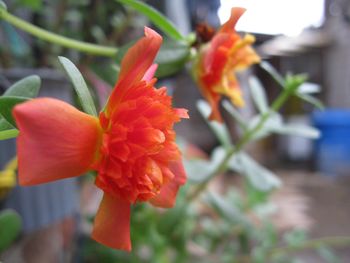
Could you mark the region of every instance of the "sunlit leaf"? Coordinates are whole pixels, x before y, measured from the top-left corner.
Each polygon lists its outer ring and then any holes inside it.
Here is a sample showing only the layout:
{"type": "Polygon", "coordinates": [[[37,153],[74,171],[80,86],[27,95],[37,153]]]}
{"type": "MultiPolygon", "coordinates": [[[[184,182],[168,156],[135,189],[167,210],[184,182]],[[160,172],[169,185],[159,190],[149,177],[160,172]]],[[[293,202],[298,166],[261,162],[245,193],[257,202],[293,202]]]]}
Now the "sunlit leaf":
{"type": "Polygon", "coordinates": [[[93,100],[90,92],[83,77],[80,72],[77,68],[68,58],[62,57],[60,55],[59,59],[65,70],[72,82],[75,90],[77,94],[84,112],[91,115],[96,116],[97,116],[97,111],[93,100]]]}
{"type": "Polygon", "coordinates": [[[8,209],[6,210],[1,211],[0,216],[0,231],[1,235],[0,242],[0,252],[1,252],[8,248],[15,240],[19,234],[21,230],[22,224],[21,219],[18,213],[13,210],[8,209]]]}
{"type": "Polygon", "coordinates": [[[40,89],[41,84],[41,80],[39,76],[35,75],[34,75],[23,78],[15,83],[9,88],[4,92],[3,96],[13,96],[31,98],[37,97],[38,94],[40,89]]]}
{"type": "Polygon", "coordinates": [[[226,125],[225,124],[214,121],[209,121],[208,118],[211,111],[211,109],[208,103],[203,100],[201,100],[197,102],[197,107],[199,111],[206,121],[220,142],[224,147],[231,147],[231,140],[229,131],[226,125]]]}
{"type": "Polygon", "coordinates": [[[0,115],[9,123],[13,126],[17,128],[16,123],[12,115],[12,111],[13,107],[20,103],[22,103],[28,100],[27,98],[21,97],[9,96],[7,97],[3,96],[1,97],[0,98],[0,115]]]}
{"type": "Polygon", "coordinates": [[[13,129],[9,129],[0,131],[0,140],[5,140],[17,137],[19,133],[20,132],[16,129],[12,128],[13,129]]]}
{"type": "Polygon", "coordinates": [[[321,90],[321,86],[315,83],[307,82],[306,82],[300,86],[298,90],[299,93],[304,94],[308,94],[319,93],[321,90]]]}
{"type": "Polygon", "coordinates": [[[250,77],[249,79],[249,83],[250,85],[252,98],[256,106],[260,113],[263,113],[269,110],[268,104],[267,97],[264,89],[262,85],[256,77],[250,77]]]}
{"type": "Polygon", "coordinates": [[[185,39],[182,35],[170,21],[163,15],[155,9],[152,7],[146,4],[136,0],[116,0],[119,2],[125,5],[127,5],[144,15],[153,23],[160,29],[170,37],[176,40],[180,41],[185,39]]]}
{"type": "Polygon", "coordinates": [[[286,134],[295,136],[299,136],[312,139],[316,139],[320,137],[320,131],[313,127],[304,125],[298,125],[286,124],[282,126],[275,130],[276,133],[282,134],[286,134]]]}

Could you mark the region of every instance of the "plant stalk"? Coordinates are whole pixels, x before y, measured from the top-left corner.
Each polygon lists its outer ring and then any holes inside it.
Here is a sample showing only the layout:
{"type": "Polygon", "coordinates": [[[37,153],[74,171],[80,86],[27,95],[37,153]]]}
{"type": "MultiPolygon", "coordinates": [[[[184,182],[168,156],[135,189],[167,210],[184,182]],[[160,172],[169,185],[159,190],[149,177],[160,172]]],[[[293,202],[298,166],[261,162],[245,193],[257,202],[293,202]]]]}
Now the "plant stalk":
{"type": "Polygon", "coordinates": [[[208,177],[207,179],[197,186],[197,187],[188,197],[188,201],[191,201],[199,196],[202,191],[205,190],[210,180],[218,174],[222,173],[226,171],[229,160],[236,154],[242,150],[242,149],[264,125],[269,118],[272,113],[278,111],[293,92],[291,89],[285,88],[279,96],[275,100],[272,104],[270,109],[263,114],[260,119],[258,123],[252,128],[246,131],[242,137],[235,146],[230,148],[227,152],[225,157],[217,167],[208,177]]]}
{"type": "Polygon", "coordinates": [[[9,13],[4,9],[0,9],[0,19],[1,19],[22,30],[40,39],[65,47],[74,49],[90,54],[110,57],[114,57],[117,54],[118,50],[117,48],[88,43],[72,39],[53,33],[31,24],[9,13]]]}

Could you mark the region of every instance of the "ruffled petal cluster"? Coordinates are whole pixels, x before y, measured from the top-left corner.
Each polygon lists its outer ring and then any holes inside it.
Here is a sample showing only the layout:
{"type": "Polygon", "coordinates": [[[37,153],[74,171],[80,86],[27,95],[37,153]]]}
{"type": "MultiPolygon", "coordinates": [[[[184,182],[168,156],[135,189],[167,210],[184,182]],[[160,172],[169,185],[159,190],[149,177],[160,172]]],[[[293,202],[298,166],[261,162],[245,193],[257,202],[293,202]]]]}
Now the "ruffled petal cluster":
{"type": "Polygon", "coordinates": [[[234,29],[238,20],[245,11],[243,8],[232,8],[230,18],[218,31],[214,36],[211,41],[200,49],[199,57],[194,69],[194,74],[203,95],[207,100],[211,106],[212,110],[210,117],[211,120],[221,121],[221,116],[218,108],[218,104],[222,95],[227,96],[231,100],[233,104],[240,107],[244,105],[244,103],[238,81],[235,75],[236,72],[247,68],[253,64],[260,62],[260,58],[251,46],[255,41],[254,36],[247,34],[242,38],[234,29]]]}
{"type": "Polygon", "coordinates": [[[92,237],[103,244],[118,249],[131,250],[130,233],[130,207],[133,203],[149,201],[153,205],[161,207],[170,207],[174,206],[178,188],[186,182],[186,176],[181,159],[181,154],[175,142],[174,124],[182,118],[189,118],[185,109],[176,109],[171,106],[172,98],[166,94],[166,88],[155,89],[154,85],[156,81],[153,77],[156,67],[153,62],[162,42],[162,37],[149,28],[145,28],[145,36],[129,49],[122,61],[119,78],[103,112],[101,112],[99,118],[88,115],[59,100],[47,98],[38,98],[16,106],[13,113],[20,131],[17,144],[18,156],[19,180],[21,185],[33,185],[81,175],[89,170],[97,170],[96,185],[105,192],[95,219],[92,237]]]}

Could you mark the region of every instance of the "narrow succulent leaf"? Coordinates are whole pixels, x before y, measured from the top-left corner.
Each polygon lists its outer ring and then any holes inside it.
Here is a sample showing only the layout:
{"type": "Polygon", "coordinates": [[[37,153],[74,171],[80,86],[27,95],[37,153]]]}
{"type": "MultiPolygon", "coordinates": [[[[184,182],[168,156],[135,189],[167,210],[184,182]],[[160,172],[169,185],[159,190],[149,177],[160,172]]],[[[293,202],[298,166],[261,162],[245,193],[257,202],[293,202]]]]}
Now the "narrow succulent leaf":
{"type": "Polygon", "coordinates": [[[66,72],[71,80],[73,84],[73,86],[77,94],[84,112],[91,115],[96,116],[97,116],[97,111],[93,100],[90,92],[83,77],[78,69],[68,58],[62,57],[60,55],[59,60],[60,62],[63,66],[66,72]]]}
{"type": "Polygon", "coordinates": [[[229,131],[226,125],[222,123],[219,123],[215,121],[209,121],[208,118],[210,114],[211,110],[211,109],[208,103],[203,100],[201,100],[197,102],[197,107],[199,111],[206,121],[214,133],[221,144],[222,145],[226,148],[231,146],[231,140],[229,131]]]}
{"type": "Polygon", "coordinates": [[[260,113],[264,113],[264,112],[268,111],[269,107],[268,106],[268,102],[266,94],[262,85],[259,80],[255,77],[250,77],[249,79],[249,83],[250,85],[252,98],[256,106],[260,113]]]}
{"type": "Polygon", "coordinates": [[[285,87],[285,83],[284,79],[273,66],[269,63],[265,61],[263,61],[260,63],[260,67],[265,70],[268,74],[270,74],[273,79],[283,88],[285,87]]]}
{"type": "Polygon", "coordinates": [[[225,100],[222,104],[223,106],[230,115],[244,131],[245,130],[247,129],[247,125],[246,122],[239,112],[236,110],[230,102],[225,100]]]}
{"type": "Polygon", "coordinates": [[[246,177],[253,186],[257,189],[263,191],[269,191],[280,186],[281,182],[279,178],[272,172],[259,164],[246,153],[239,153],[231,158],[229,162],[229,168],[241,174],[246,177]]]}
{"type": "Polygon", "coordinates": [[[145,16],[160,29],[170,37],[174,39],[175,40],[181,41],[185,41],[184,37],[168,19],[154,8],[146,4],[136,0],[116,0],[119,2],[123,4],[131,7],[145,16]]]}
{"type": "Polygon", "coordinates": [[[19,132],[17,129],[11,128],[13,129],[9,129],[0,131],[0,140],[5,140],[13,138],[16,138],[18,136],[19,132]]]}
{"type": "Polygon", "coordinates": [[[212,151],[212,154],[210,160],[200,159],[190,160],[186,160],[185,158],[184,163],[185,169],[187,173],[189,181],[193,182],[194,183],[201,183],[207,180],[212,174],[221,162],[222,162],[226,155],[226,151],[223,147],[219,146],[212,151]]]}
{"type": "Polygon", "coordinates": [[[316,98],[308,94],[296,93],[296,96],[305,101],[311,104],[321,110],[323,110],[325,108],[322,102],[316,98]]]}
{"type": "MultiPolygon", "coordinates": [[[[275,132],[275,131],[280,129],[281,126],[283,126],[283,120],[282,116],[278,113],[277,112],[274,112],[270,113],[269,117],[259,131],[255,133],[252,139],[254,140],[261,139],[270,135],[275,132]]],[[[257,125],[262,117],[262,115],[257,115],[250,120],[247,126],[251,129],[257,125]]]]}
{"type": "Polygon", "coordinates": [[[8,89],[4,92],[3,96],[15,96],[19,97],[32,98],[37,97],[38,94],[40,89],[41,84],[41,80],[39,76],[35,75],[34,75],[23,78],[15,83],[8,89]]]}
{"type": "Polygon", "coordinates": [[[305,94],[310,94],[319,93],[321,90],[321,86],[317,84],[309,82],[306,82],[300,86],[298,90],[298,93],[305,94]]]}
{"type": "Polygon", "coordinates": [[[276,130],[276,133],[285,134],[296,136],[299,136],[312,139],[316,139],[320,137],[320,131],[313,127],[304,125],[295,125],[287,124],[280,127],[280,128],[276,130]]]}
{"type": "Polygon", "coordinates": [[[1,235],[0,242],[0,252],[2,252],[10,246],[15,240],[21,231],[22,225],[21,219],[18,213],[13,210],[7,209],[8,210],[3,210],[0,214],[0,231],[1,235]]]}
{"type": "Polygon", "coordinates": [[[186,158],[183,162],[188,178],[189,181],[198,184],[203,182],[206,181],[211,172],[212,168],[212,167],[209,161],[205,160],[186,160],[186,158]]]}
{"type": "Polygon", "coordinates": [[[20,103],[22,103],[28,100],[28,99],[23,97],[7,96],[3,96],[1,97],[0,98],[0,115],[10,124],[15,127],[17,127],[16,124],[16,123],[12,115],[12,111],[13,107],[20,103]]]}
{"type": "Polygon", "coordinates": [[[206,199],[209,204],[223,217],[227,220],[233,223],[237,223],[244,226],[248,227],[250,224],[243,214],[240,211],[240,210],[231,203],[224,199],[224,197],[223,197],[218,194],[213,192],[209,192],[206,199]]]}

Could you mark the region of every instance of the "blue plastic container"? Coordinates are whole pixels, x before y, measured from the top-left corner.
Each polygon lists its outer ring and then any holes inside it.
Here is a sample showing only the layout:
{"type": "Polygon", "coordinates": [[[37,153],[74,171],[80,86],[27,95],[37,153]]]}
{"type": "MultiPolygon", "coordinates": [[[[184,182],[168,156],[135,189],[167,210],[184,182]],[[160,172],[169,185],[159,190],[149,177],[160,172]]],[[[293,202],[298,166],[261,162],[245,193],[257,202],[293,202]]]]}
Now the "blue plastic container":
{"type": "Polygon", "coordinates": [[[333,176],[346,175],[350,175],[350,109],[327,109],[329,110],[315,112],[312,116],[314,126],[320,130],[321,136],[315,143],[315,156],[316,166],[319,171],[327,175],[333,176]]]}

